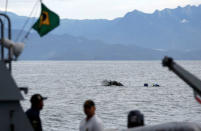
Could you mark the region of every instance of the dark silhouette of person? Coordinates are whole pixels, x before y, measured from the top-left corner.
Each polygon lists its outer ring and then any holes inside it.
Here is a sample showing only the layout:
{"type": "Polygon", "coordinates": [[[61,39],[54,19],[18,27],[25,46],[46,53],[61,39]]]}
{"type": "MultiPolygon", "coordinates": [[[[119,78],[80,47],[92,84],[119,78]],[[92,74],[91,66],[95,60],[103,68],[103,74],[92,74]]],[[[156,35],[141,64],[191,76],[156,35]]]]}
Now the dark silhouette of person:
{"type": "Polygon", "coordinates": [[[34,94],[31,98],[30,100],[31,104],[31,108],[26,111],[26,114],[34,130],[35,131],[42,131],[42,126],[40,116],[40,112],[43,108],[44,105],[43,100],[47,99],[47,97],[43,97],[39,94],[34,94]]]}
{"type": "Polygon", "coordinates": [[[128,117],[127,127],[130,128],[141,126],[144,126],[144,115],[138,110],[133,110],[129,112],[128,117]]]}

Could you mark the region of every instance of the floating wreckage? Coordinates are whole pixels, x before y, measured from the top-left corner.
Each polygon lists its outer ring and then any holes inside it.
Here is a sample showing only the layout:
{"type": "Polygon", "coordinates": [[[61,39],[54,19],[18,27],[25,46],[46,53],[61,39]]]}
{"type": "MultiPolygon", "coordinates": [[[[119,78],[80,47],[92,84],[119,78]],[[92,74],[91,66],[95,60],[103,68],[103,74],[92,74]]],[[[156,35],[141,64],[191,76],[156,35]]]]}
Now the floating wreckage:
{"type": "Polygon", "coordinates": [[[102,83],[103,86],[125,86],[121,83],[116,81],[107,80],[103,80],[102,83]]]}
{"type": "Polygon", "coordinates": [[[148,83],[144,83],[144,87],[148,87],[148,83]]]}
{"type": "MultiPolygon", "coordinates": [[[[156,84],[152,84],[152,87],[160,87],[160,85],[155,83],[156,84]]],[[[144,83],[144,87],[148,87],[150,85],[148,83],[144,83]]]]}
{"type": "Polygon", "coordinates": [[[160,87],[160,85],[158,84],[153,84],[152,87],[160,87]]]}

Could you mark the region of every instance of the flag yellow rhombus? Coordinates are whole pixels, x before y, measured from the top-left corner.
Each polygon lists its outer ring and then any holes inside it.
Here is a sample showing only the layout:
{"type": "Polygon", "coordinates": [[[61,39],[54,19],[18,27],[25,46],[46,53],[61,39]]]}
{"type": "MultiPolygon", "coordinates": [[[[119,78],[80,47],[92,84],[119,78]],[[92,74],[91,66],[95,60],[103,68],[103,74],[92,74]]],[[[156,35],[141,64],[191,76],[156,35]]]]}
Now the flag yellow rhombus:
{"type": "Polygon", "coordinates": [[[40,26],[43,25],[50,25],[49,15],[47,11],[42,11],[42,15],[40,17],[40,26]]]}

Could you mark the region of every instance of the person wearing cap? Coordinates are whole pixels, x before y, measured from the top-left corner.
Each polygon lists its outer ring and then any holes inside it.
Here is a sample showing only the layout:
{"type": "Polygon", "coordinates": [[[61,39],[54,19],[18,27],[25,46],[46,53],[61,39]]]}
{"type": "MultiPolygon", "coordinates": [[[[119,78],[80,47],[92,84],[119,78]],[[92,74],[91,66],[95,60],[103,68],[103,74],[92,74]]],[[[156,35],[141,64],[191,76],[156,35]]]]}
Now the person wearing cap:
{"type": "Polygon", "coordinates": [[[101,119],[96,116],[95,114],[96,106],[95,108],[95,104],[92,100],[89,100],[85,101],[85,102],[83,106],[84,110],[85,115],[86,113],[86,118],[83,119],[80,124],[79,130],[82,131],[103,131],[103,125],[101,119]]]}
{"type": "Polygon", "coordinates": [[[139,127],[140,126],[144,126],[144,115],[138,110],[133,110],[129,112],[128,117],[127,127],[130,128],[139,127]]]}
{"type": "Polygon", "coordinates": [[[34,94],[31,98],[30,100],[31,104],[31,108],[26,111],[26,114],[34,130],[35,131],[42,131],[42,126],[40,116],[40,112],[43,108],[44,104],[43,105],[43,100],[48,99],[45,97],[43,97],[39,94],[34,94]]]}

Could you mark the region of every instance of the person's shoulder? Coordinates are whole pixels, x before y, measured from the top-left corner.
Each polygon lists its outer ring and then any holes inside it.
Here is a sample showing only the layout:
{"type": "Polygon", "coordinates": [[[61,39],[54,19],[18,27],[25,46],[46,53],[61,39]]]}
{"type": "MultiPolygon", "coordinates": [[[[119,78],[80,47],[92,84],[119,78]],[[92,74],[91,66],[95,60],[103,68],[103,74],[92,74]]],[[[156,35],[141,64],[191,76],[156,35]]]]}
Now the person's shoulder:
{"type": "Polygon", "coordinates": [[[31,113],[32,112],[31,109],[31,108],[27,110],[26,113],[27,115],[31,113]]]}
{"type": "Polygon", "coordinates": [[[102,124],[102,120],[97,116],[94,116],[93,118],[95,123],[97,123],[102,124]]]}
{"type": "Polygon", "coordinates": [[[80,122],[79,128],[80,130],[81,131],[86,127],[86,120],[84,119],[83,118],[80,122]]]}
{"type": "Polygon", "coordinates": [[[84,125],[86,123],[86,119],[85,118],[80,121],[80,125],[84,125]]]}
{"type": "Polygon", "coordinates": [[[39,117],[39,112],[36,111],[30,108],[30,109],[27,110],[26,113],[29,117],[39,117]]]}
{"type": "Polygon", "coordinates": [[[93,123],[93,129],[97,131],[103,131],[104,127],[104,126],[102,121],[99,117],[95,116],[94,116],[93,120],[94,118],[93,123]]]}

